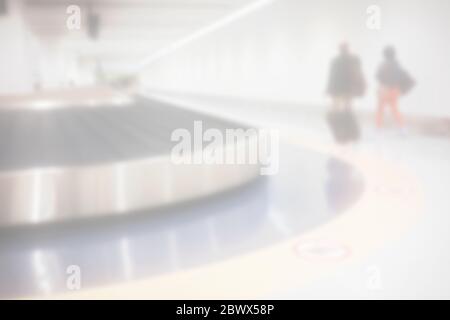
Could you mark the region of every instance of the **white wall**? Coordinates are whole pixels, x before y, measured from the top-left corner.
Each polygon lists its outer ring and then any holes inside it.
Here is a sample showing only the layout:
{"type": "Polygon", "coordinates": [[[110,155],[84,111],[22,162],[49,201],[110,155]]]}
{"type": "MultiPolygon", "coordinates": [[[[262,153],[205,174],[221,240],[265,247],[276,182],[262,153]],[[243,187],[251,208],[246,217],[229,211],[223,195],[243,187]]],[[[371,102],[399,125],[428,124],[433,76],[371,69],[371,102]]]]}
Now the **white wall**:
{"type": "Polygon", "coordinates": [[[304,104],[325,104],[327,100],[324,93],[330,59],[336,54],[337,43],[347,39],[362,59],[364,69],[370,85],[370,94],[358,104],[365,108],[373,108],[375,88],[374,75],[381,58],[381,50],[387,44],[393,44],[397,47],[401,61],[410,71],[418,82],[418,86],[403,102],[404,109],[415,112],[450,116],[450,100],[447,89],[450,84],[450,0],[316,0],[312,1],[290,0],[279,0],[230,25],[190,44],[163,58],[145,69],[143,75],[145,84],[153,89],[298,102],[304,104]],[[369,30],[366,26],[366,8],[374,3],[382,8],[382,31],[369,30]]]}

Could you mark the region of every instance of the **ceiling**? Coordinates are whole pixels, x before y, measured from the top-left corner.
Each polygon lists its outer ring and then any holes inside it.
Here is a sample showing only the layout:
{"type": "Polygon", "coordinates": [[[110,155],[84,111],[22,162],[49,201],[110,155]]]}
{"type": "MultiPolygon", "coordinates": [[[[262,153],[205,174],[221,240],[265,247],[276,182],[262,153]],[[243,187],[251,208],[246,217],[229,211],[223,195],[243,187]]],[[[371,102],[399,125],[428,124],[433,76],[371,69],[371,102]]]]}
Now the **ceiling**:
{"type": "Polygon", "coordinates": [[[135,61],[143,59],[202,28],[211,24],[220,19],[249,4],[255,0],[89,0],[22,0],[21,12],[26,25],[39,40],[45,43],[63,43],[64,48],[85,56],[89,55],[98,57],[107,62],[135,61]],[[81,11],[81,28],[77,30],[70,30],[66,25],[66,20],[70,15],[66,11],[70,5],[78,5],[81,11]],[[88,37],[88,13],[99,16],[99,29],[98,38],[94,40],[88,37]]]}

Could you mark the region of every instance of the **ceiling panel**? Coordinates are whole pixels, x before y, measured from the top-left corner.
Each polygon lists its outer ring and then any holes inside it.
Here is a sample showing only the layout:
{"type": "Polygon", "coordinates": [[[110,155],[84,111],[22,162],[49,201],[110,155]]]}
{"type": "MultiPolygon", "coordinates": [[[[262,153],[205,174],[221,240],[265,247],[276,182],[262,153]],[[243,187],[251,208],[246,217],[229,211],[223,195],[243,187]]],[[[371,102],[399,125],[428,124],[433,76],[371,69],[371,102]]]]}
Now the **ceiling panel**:
{"type": "Polygon", "coordinates": [[[64,43],[65,48],[100,57],[113,57],[118,60],[144,58],[149,55],[183,37],[213,23],[223,17],[248,4],[254,0],[77,0],[24,0],[22,6],[22,13],[24,21],[34,35],[45,43],[51,42],[64,43]],[[67,7],[74,4],[80,6],[81,12],[81,30],[70,30],[65,26],[68,15],[66,11],[67,7]],[[88,12],[99,16],[99,37],[94,41],[86,36],[88,27],[88,12]]]}

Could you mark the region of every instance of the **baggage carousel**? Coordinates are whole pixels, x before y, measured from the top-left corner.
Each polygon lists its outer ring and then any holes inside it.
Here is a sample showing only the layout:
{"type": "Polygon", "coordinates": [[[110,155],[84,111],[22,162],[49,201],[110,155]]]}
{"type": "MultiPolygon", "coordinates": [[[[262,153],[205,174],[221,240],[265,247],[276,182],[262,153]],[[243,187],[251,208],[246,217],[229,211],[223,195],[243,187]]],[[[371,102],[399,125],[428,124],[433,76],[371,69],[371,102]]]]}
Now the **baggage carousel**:
{"type": "MultiPolygon", "coordinates": [[[[81,269],[83,291],[142,281],[173,275],[185,274],[189,271],[236,259],[304,234],[338,217],[358,201],[365,188],[364,180],[358,170],[342,161],[304,148],[285,144],[280,147],[282,161],[279,174],[273,177],[254,179],[226,192],[168,207],[143,210],[132,214],[79,220],[75,222],[10,228],[4,228],[0,233],[0,298],[15,298],[26,297],[43,298],[72,292],[67,288],[68,268],[73,265],[81,269]]],[[[336,248],[307,248],[311,260],[316,255],[335,255],[336,248]]],[[[178,290],[172,294],[182,294],[178,290]]]]}
{"type": "Polygon", "coordinates": [[[214,128],[224,133],[226,129],[243,128],[247,126],[138,96],[129,96],[120,93],[96,90],[95,93],[72,91],[68,94],[51,94],[28,97],[13,97],[0,99],[0,146],[2,151],[0,159],[0,200],[1,206],[0,227],[32,225],[95,217],[105,215],[119,215],[150,208],[169,205],[222,191],[247,182],[259,175],[259,165],[183,165],[175,164],[170,153],[176,143],[170,140],[175,129],[186,129],[193,135],[194,121],[202,121],[203,129],[214,128]]]}
{"type": "Polygon", "coordinates": [[[343,263],[355,263],[387,241],[410,229],[420,217],[422,196],[415,180],[409,173],[369,153],[337,148],[307,135],[307,131],[300,131],[288,126],[282,127],[278,174],[262,178],[258,166],[175,166],[167,161],[157,167],[155,159],[168,159],[170,134],[175,128],[184,127],[199,119],[211,127],[242,128],[242,124],[225,116],[218,118],[202,110],[183,109],[177,103],[150,97],[116,97],[113,101],[85,99],[80,95],[76,105],[38,103],[37,108],[27,103],[2,103],[1,116],[2,143],[7,151],[1,162],[2,226],[0,230],[0,298],[154,298],[230,298],[267,297],[283,287],[304,285],[327,274],[343,263]],[[81,270],[81,288],[73,290],[67,283],[73,266],[81,270]]]}
{"type": "Polygon", "coordinates": [[[173,273],[229,259],[273,244],[322,224],[343,212],[358,199],[364,188],[364,181],[355,169],[340,160],[300,147],[284,144],[280,145],[280,173],[273,177],[260,177],[260,165],[174,165],[170,155],[174,144],[170,138],[174,129],[185,128],[192,132],[194,121],[202,120],[204,128],[228,129],[249,128],[245,124],[178,107],[174,104],[142,96],[132,96],[96,90],[95,98],[88,92],[39,96],[26,99],[13,98],[1,100],[0,119],[2,155],[0,159],[0,284],[0,298],[39,297],[66,292],[67,268],[74,264],[83,270],[83,288],[94,288],[173,273]]]}

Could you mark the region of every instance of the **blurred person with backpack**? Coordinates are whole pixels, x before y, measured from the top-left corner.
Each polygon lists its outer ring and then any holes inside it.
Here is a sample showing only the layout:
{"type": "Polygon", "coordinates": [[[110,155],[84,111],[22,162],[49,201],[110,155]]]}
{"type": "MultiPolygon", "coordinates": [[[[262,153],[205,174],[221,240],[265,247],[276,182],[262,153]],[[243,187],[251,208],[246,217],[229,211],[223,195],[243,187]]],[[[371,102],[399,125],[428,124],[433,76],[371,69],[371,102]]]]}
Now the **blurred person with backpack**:
{"type": "Polygon", "coordinates": [[[393,47],[389,46],[384,49],[384,60],[380,66],[377,73],[377,79],[380,86],[378,94],[378,106],[376,118],[376,122],[378,129],[383,126],[385,108],[389,106],[399,127],[403,129],[405,124],[404,119],[399,110],[398,102],[401,95],[404,95],[410,91],[414,86],[415,82],[409,74],[398,62],[396,52],[393,47]]]}

